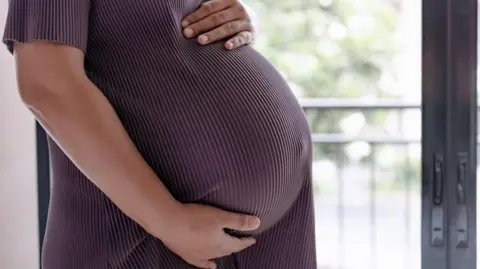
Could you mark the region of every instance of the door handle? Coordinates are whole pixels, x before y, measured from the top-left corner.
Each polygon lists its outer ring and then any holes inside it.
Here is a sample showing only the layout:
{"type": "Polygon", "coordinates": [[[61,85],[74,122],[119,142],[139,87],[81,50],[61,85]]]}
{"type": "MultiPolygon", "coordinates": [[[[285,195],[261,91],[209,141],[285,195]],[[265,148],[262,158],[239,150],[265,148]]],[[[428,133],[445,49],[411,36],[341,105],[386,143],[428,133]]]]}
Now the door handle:
{"type": "Polygon", "coordinates": [[[443,194],[444,172],[444,165],[443,156],[440,154],[434,154],[433,171],[432,201],[431,224],[431,245],[435,247],[442,247],[444,244],[444,221],[443,194]]]}
{"type": "Polygon", "coordinates": [[[468,215],[466,198],[466,194],[467,182],[469,174],[468,163],[468,153],[459,153],[457,156],[457,183],[456,188],[457,206],[456,233],[457,239],[456,246],[458,248],[468,248],[468,215]]]}

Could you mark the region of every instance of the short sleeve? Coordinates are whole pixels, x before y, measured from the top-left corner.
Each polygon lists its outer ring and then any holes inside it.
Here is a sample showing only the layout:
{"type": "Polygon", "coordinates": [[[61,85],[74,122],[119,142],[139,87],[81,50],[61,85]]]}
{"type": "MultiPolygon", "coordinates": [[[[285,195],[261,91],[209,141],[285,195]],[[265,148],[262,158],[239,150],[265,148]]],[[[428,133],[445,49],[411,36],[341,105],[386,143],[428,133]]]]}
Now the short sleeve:
{"type": "Polygon", "coordinates": [[[13,52],[13,42],[24,43],[36,40],[42,40],[55,42],[74,47],[86,52],[87,46],[90,0],[9,0],[9,5],[3,40],[12,54],[13,52]]]}

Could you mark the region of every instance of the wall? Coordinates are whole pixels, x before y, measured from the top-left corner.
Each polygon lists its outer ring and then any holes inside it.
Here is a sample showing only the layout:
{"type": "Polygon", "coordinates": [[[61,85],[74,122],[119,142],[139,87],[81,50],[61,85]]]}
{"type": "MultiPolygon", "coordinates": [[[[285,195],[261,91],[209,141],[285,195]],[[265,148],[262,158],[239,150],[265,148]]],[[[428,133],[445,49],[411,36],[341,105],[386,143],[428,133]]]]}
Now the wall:
{"type": "MultiPolygon", "coordinates": [[[[28,111],[21,103],[16,88],[14,59],[4,47],[0,45],[0,269],[38,269],[38,244],[36,190],[36,180],[34,122],[28,111]]],[[[8,1],[0,1],[0,31],[2,34],[5,20],[8,1]]]]}

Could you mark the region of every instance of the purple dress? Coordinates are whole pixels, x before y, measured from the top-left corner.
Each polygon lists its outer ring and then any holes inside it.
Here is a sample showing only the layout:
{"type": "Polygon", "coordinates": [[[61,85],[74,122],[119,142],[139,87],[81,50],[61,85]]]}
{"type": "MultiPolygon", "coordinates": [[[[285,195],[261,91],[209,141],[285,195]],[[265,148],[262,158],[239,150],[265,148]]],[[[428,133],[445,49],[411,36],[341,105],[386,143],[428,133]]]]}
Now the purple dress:
{"type": "MultiPolygon", "coordinates": [[[[12,51],[12,42],[26,42],[34,40],[51,40],[84,50],[86,74],[109,100],[138,149],[174,196],[180,201],[205,203],[231,211],[254,214],[261,218],[262,226],[254,234],[258,243],[244,251],[216,260],[219,269],[316,269],[312,184],[311,179],[312,145],[310,130],[302,109],[286,82],[275,68],[252,47],[244,46],[233,51],[225,51],[222,41],[208,46],[199,46],[194,39],[184,39],[180,23],[183,17],[200,7],[202,0],[145,0],[137,1],[95,0],[9,0],[9,12],[3,40],[12,51]]],[[[161,241],[150,235],[125,215],[93,184],[82,174],[55,143],[50,139],[52,179],[51,201],[42,258],[43,269],[189,269],[193,268],[167,249],[161,241]]]]}

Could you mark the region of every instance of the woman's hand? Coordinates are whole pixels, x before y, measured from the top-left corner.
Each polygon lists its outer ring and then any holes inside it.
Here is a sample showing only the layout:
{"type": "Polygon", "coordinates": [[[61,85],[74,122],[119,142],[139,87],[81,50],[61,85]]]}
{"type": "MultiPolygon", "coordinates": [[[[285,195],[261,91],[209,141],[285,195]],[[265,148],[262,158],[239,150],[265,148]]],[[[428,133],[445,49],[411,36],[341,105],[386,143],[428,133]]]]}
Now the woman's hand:
{"type": "Polygon", "coordinates": [[[197,204],[186,204],[177,212],[179,213],[168,219],[169,226],[167,230],[161,231],[156,236],[155,232],[151,233],[159,238],[168,248],[182,258],[188,263],[200,268],[216,268],[216,264],[211,260],[216,258],[226,256],[240,251],[249,247],[255,243],[255,239],[251,237],[237,238],[229,235],[224,232],[225,228],[241,231],[251,231],[256,229],[260,226],[260,221],[257,217],[229,212],[209,206],[197,204]]]}
{"type": "Polygon", "coordinates": [[[211,0],[201,4],[199,9],[189,15],[182,20],[183,34],[188,38],[197,37],[198,42],[202,45],[206,45],[219,40],[231,37],[225,44],[226,49],[231,50],[243,45],[252,43],[254,38],[254,28],[245,6],[238,0],[211,0]]]}

